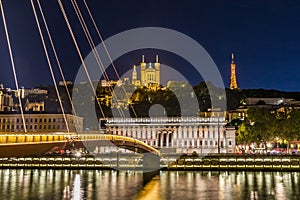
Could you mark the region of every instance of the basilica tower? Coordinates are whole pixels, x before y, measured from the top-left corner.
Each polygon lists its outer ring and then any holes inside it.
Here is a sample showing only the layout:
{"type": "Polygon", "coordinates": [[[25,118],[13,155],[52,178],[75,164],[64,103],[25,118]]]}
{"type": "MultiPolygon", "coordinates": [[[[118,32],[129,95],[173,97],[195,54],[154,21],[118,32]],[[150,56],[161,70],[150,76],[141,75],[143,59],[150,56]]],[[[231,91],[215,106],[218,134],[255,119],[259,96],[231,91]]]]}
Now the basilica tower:
{"type": "MultiPolygon", "coordinates": [[[[159,86],[160,84],[160,65],[158,57],[158,55],[156,55],[155,63],[150,63],[152,62],[147,63],[145,62],[145,58],[143,54],[142,56],[142,61],[140,64],[141,68],[140,69],[140,82],[141,86],[145,86],[154,85],[159,86]]],[[[135,68],[134,71],[132,75],[132,79],[136,78],[135,72],[135,68]]]]}
{"type": "Polygon", "coordinates": [[[140,71],[141,75],[140,79],[141,77],[141,84],[144,85],[145,85],[146,74],[145,73],[146,67],[145,58],[143,54],[142,56],[142,60],[140,64],[141,68],[140,71]]]}
{"type": "Polygon", "coordinates": [[[156,55],[156,60],[154,64],[155,68],[155,80],[158,85],[160,85],[160,65],[158,55],[156,55]]]}

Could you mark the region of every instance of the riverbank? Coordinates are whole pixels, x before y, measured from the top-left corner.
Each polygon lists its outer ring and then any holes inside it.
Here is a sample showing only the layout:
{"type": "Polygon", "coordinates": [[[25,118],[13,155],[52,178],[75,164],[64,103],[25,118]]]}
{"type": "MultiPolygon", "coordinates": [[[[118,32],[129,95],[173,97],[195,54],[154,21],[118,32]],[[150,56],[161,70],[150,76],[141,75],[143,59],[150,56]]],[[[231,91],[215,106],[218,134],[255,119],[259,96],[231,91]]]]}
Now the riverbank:
{"type": "MultiPolygon", "coordinates": [[[[160,157],[160,166],[162,170],[214,170],[235,171],[239,170],[244,171],[300,171],[300,156],[296,155],[274,156],[233,156],[216,155],[212,156],[198,157],[186,156],[177,158],[175,157],[160,157]]],[[[131,170],[143,170],[143,159],[139,156],[120,156],[116,157],[97,157],[91,156],[87,157],[53,156],[30,157],[18,158],[4,158],[0,159],[0,168],[7,169],[12,168],[27,169],[25,168],[44,169],[108,169],[131,170]]]]}

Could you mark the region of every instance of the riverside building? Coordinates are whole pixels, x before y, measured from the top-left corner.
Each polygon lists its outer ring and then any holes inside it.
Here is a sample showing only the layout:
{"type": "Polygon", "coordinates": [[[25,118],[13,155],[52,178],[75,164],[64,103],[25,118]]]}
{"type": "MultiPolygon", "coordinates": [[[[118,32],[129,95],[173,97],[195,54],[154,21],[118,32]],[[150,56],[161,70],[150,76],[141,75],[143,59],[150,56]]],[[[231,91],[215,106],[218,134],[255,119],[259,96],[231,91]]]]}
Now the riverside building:
{"type": "MultiPolygon", "coordinates": [[[[47,132],[68,132],[66,125],[67,124],[70,132],[78,132],[82,131],[83,127],[83,118],[73,115],[67,114],[65,115],[67,123],[65,121],[63,114],[24,114],[25,125],[28,132],[46,133],[47,132]]],[[[24,126],[22,116],[21,114],[0,114],[0,132],[24,132],[24,126]]]]}
{"type": "Polygon", "coordinates": [[[116,135],[120,135],[134,138],[140,140],[145,143],[156,148],[159,148],[162,153],[191,153],[195,152],[200,154],[215,153],[235,153],[235,128],[225,128],[226,123],[223,117],[158,117],[156,118],[110,118],[106,119],[106,128],[108,133],[116,135]]]}

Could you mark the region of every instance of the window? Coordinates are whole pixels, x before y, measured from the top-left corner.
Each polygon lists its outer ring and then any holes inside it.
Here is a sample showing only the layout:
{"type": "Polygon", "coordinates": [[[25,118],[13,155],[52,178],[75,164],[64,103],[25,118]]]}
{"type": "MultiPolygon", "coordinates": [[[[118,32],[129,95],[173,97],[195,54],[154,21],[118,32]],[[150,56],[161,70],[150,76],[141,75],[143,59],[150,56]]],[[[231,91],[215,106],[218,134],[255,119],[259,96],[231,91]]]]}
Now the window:
{"type": "Polygon", "coordinates": [[[37,119],[35,119],[35,122],[37,122],[37,119]]]}
{"type": "Polygon", "coordinates": [[[56,119],[54,117],[53,122],[56,122],[56,119]]]}
{"type": "Polygon", "coordinates": [[[200,142],[200,146],[202,146],[202,139],[200,142]]]}
{"type": "Polygon", "coordinates": [[[229,146],[233,145],[232,144],[232,141],[230,139],[229,141],[229,146]]]}
{"type": "Polygon", "coordinates": [[[41,122],[42,122],[42,119],[38,120],[41,122]]]}
{"type": "Polygon", "coordinates": [[[205,143],[206,147],[208,144],[208,142],[206,140],[205,143]]]}
{"type": "Polygon", "coordinates": [[[213,141],[210,141],[210,145],[212,146],[213,145],[213,141]]]}
{"type": "Polygon", "coordinates": [[[51,122],[51,119],[48,119],[48,122],[51,122]]]}

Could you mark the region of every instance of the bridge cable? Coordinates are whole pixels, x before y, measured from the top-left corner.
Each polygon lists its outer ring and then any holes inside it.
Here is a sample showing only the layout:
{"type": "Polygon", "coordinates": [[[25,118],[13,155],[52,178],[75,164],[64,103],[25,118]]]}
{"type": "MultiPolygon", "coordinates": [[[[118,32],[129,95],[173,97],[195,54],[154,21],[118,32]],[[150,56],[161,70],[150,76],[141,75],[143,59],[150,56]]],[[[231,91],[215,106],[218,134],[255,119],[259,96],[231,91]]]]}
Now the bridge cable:
{"type": "Polygon", "coordinates": [[[24,115],[23,108],[21,100],[21,95],[20,93],[18,81],[15,67],[14,60],[11,47],[10,40],[7,27],[4,11],[3,4],[2,5],[2,0],[0,0],[1,12],[4,25],[6,38],[7,39],[7,43],[9,52],[11,63],[12,68],[14,77],[15,85],[18,92],[18,100],[20,105],[20,109],[23,125],[25,134],[27,131],[26,125],[25,123],[25,119],[24,115]]]}
{"type": "MultiPolygon", "coordinates": [[[[85,63],[81,53],[76,39],[73,32],[72,28],[70,24],[67,16],[62,3],[61,4],[61,0],[57,0],[58,3],[61,11],[70,33],[74,44],[76,48],[78,54],[81,61],[86,74],[89,81],[91,87],[93,91],[95,98],[97,98],[96,91],[93,85],[91,78],[89,74],[85,63]]],[[[100,111],[103,117],[105,118],[105,115],[103,110],[99,102],[97,100],[98,105],[100,109],[100,111]]]]}
{"type": "MultiPolygon", "coordinates": [[[[85,22],[78,6],[76,2],[77,1],[71,0],[71,2],[76,13],[78,19],[79,19],[81,26],[84,31],[86,37],[88,41],[98,65],[103,74],[105,79],[108,81],[110,80],[107,74],[102,61],[97,50],[96,49],[95,45],[89,31],[85,22]]],[[[115,92],[110,86],[109,88],[110,92],[111,92],[113,97],[115,98],[117,102],[119,101],[115,92]]],[[[123,110],[119,108],[117,108],[118,111],[121,117],[125,117],[123,110]]]]}
{"type": "MultiPolygon", "coordinates": [[[[106,46],[102,36],[101,32],[100,32],[98,27],[91,12],[87,3],[86,4],[86,0],[83,0],[84,3],[89,15],[96,30],[99,38],[100,38],[101,42],[102,43],[106,53],[109,59],[111,64],[118,79],[119,81],[120,79],[120,77],[118,72],[114,64],[114,62],[113,62],[109,52],[107,46],[106,46]]],[[[133,106],[132,105],[131,103],[130,106],[135,116],[136,118],[137,116],[137,115],[133,106]]],[[[125,88],[122,85],[122,88],[125,94],[127,99],[129,99],[129,97],[127,93],[126,92],[125,88]]]]}
{"type": "Polygon", "coordinates": [[[44,13],[39,0],[37,0],[38,5],[39,9],[40,12],[45,26],[50,43],[56,60],[56,62],[58,66],[61,76],[63,80],[64,84],[68,97],[70,103],[73,111],[73,113],[76,117],[77,116],[75,108],[69,91],[68,86],[67,86],[65,77],[62,69],[60,61],[59,61],[57,53],[53,42],[52,37],[49,30],[46,19],[45,18],[44,13]]]}
{"type": "Polygon", "coordinates": [[[61,99],[58,89],[55,77],[53,71],[52,66],[48,53],[47,48],[45,43],[44,38],[40,25],[38,18],[33,1],[34,0],[31,0],[31,3],[35,18],[36,22],[39,32],[40,36],[43,46],[46,57],[50,71],[51,75],[55,88],[56,93],[59,101],[59,104],[61,108],[63,116],[68,133],[70,133],[68,122],[66,118],[66,114],[65,114],[61,99]]]}

